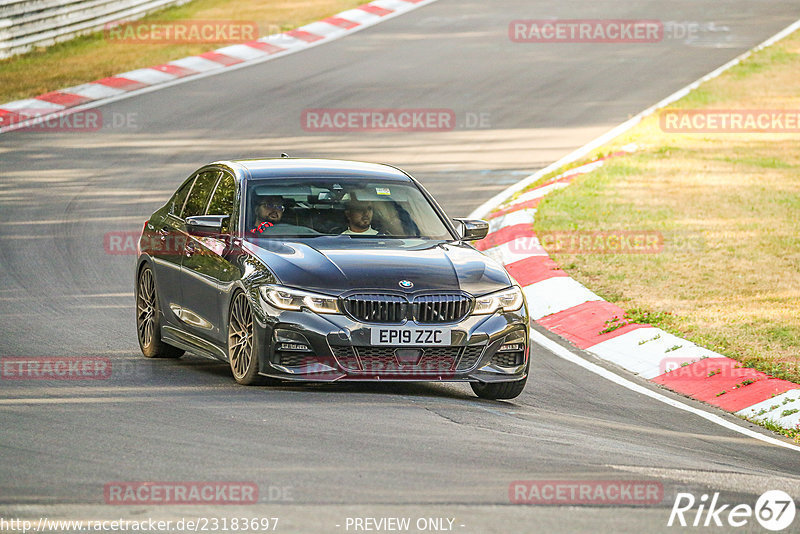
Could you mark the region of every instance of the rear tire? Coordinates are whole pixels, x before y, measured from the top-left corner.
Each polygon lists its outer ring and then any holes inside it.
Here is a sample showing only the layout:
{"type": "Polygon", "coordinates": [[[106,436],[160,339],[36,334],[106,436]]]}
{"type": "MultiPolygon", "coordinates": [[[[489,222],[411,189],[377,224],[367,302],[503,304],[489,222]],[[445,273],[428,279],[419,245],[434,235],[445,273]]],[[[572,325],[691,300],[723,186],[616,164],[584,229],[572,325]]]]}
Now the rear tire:
{"type": "Polygon", "coordinates": [[[156,288],[152,270],[148,266],[141,270],[138,279],[136,289],[137,317],[137,335],[140,348],[144,356],[150,358],[180,358],[185,351],[162,342],[160,335],[161,329],[160,321],[161,313],[156,292],[156,288]]]}
{"type": "Polygon", "coordinates": [[[527,381],[527,377],[521,380],[510,382],[486,383],[478,383],[474,382],[470,384],[475,394],[480,398],[493,400],[512,399],[520,395],[524,389],[527,381]]]}
{"type": "Polygon", "coordinates": [[[258,359],[255,352],[253,314],[248,300],[244,292],[238,292],[233,298],[229,314],[228,329],[228,340],[227,347],[229,361],[233,376],[237,383],[244,385],[260,385],[265,383],[264,377],[258,375],[258,359]]]}

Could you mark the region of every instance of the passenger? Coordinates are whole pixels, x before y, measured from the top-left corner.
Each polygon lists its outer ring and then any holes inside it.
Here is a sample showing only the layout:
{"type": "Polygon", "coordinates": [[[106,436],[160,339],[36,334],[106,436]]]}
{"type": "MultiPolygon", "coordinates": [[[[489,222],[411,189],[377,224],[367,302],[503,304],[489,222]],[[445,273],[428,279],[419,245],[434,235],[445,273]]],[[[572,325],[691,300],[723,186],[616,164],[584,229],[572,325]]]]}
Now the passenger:
{"type": "Polygon", "coordinates": [[[373,216],[373,206],[370,202],[355,200],[351,200],[346,203],[345,215],[348,221],[348,228],[341,233],[344,235],[377,235],[378,231],[372,228],[371,224],[373,216]]]}

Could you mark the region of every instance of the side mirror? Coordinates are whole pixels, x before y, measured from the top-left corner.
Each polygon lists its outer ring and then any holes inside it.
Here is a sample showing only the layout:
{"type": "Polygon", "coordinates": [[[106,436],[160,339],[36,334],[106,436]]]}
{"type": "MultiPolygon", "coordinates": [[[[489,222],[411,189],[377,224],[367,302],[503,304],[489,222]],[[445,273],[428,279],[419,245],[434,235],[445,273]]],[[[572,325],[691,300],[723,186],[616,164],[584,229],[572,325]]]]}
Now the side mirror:
{"type": "Polygon", "coordinates": [[[207,215],[203,216],[193,216],[186,219],[187,232],[191,235],[203,237],[219,236],[222,232],[222,227],[225,221],[230,216],[226,215],[207,215]]]}
{"type": "Polygon", "coordinates": [[[473,241],[482,239],[487,236],[489,229],[489,222],[479,219],[454,218],[461,224],[461,241],[473,241]]]}

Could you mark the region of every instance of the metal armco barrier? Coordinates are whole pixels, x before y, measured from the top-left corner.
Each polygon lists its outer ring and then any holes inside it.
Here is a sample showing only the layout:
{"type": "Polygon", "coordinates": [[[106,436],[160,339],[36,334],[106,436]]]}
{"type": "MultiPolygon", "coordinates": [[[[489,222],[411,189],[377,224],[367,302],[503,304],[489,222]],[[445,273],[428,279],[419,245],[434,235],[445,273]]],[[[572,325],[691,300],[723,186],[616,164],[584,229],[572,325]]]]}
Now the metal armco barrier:
{"type": "Polygon", "coordinates": [[[170,6],[184,4],[190,0],[0,0],[0,59],[29,51],[36,47],[47,46],[70,39],[76,36],[102,30],[106,24],[124,20],[134,20],[154,11],[170,6]]]}

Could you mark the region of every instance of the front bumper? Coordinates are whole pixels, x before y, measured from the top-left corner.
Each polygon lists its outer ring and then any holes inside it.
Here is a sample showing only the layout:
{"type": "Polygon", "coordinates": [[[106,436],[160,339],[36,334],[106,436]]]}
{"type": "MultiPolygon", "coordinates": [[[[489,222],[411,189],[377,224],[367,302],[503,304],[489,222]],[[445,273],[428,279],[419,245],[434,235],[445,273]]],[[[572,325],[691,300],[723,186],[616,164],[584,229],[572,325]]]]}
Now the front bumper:
{"type": "Polygon", "coordinates": [[[409,321],[403,324],[423,328],[447,328],[451,330],[451,344],[444,346],[410,347],[371,346],[369,329],[397,325],[368,324],[357,321],[347,315],[319,314],[309,311],[287,311],[274,308],[259,298],[260,310],[256,314],[256,338],[261,375],[286,380],[330,382],[335,381],[457,381],[482,383],[516,381],[525,378],[529,367],[529,319],[525,306],[514,312],[497,312],[491,315],[469,316],[459,323],[442,325],[422,325],[409,321]],[[294,338],[297,343],[276,345],[276,339],[294,338]],[[510,341],[516,345],[514,351],[508,350],[510,341]],[[297,350],[304,344],[308,350],[297,350]]]}

